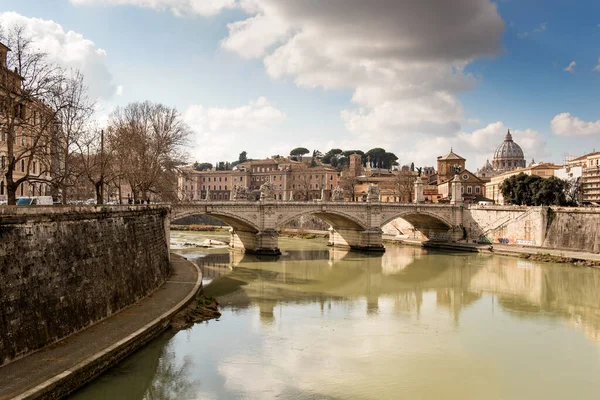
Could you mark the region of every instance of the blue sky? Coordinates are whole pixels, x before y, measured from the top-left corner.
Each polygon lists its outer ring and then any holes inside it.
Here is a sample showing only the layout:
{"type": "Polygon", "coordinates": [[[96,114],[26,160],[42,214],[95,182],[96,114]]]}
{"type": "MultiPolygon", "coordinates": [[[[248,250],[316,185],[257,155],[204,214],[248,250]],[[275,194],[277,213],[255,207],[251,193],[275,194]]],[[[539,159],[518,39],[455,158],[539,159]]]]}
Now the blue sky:
{"type": "Polygon", "coordinates": [[[234,160],[243,149],[253,158],[285,153],[300,145],[325,151],[332,147],[369,149],[378,145],[396,153],[402,162],[433,166],[436,158],[450,148],[467,158],[467,168],[474,170],[490,157],[509,127],[529,160],[561,162],[565,155],[580,155],[600,148],[600,66],[600,16],[600,3],[591,1],[555,1],[509,0],[492,3],[488,0],[427,1],[405,0],[374,0],[368,4],[357,0],[305,1],[267,0],[0,0],[0,17],[4,26],[16,23],[26,24],[45,50],[54,54],[59,62],[82,69],[99,104],[99,120],[104,122],[113,108],[133,101],[150,100],[177,107],[194,131],[189,152],[192,159],[213,162],[220,159],[234,160]]]}

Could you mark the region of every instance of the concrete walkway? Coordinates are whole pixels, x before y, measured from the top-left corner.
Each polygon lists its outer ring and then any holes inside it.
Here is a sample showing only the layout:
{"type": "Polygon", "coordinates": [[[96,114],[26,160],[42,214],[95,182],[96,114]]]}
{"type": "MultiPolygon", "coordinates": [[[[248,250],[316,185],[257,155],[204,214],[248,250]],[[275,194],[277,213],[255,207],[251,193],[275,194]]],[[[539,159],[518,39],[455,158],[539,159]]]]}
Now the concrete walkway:
{"type": "Polygon", "coordinates": [[[554,249],[535,247],[514,246],[498,244],[493,244],[493,252],[503,254],[511,254],[515,253],[520,254],[549,254],[549,255],[588,261],[595,261],[600,262],[600,254],[580,251],[559,249],[554,249]]]}
{"type": "Polygon", "coordinates": [[[59,398],[111,367],[160,333],[168,326],[170,318],[190,300],[201,287],[201,275],[196,265],[177,255],[171,254],[172,273],[167,282],[146,298],[116,314],[86,329],[26,357],[19,359],[0,368],[0,399],[25,399],[42,397],[59,398]]]}

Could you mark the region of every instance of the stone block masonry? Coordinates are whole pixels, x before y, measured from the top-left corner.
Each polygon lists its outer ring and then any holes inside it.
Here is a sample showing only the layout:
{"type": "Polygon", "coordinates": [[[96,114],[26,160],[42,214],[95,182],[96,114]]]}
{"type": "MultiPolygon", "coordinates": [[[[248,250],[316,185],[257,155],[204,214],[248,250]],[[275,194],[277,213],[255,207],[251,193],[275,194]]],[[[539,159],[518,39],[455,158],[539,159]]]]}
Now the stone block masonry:
{"type": "Polygon", "coordinates": [[[123,206],[93,207],[0,207],[0,365],[39,349],[101,320],[143,298],[164,283],[169,274],[168,232],[170,208],[162,206],[123,206]]]}
{"type": "Polygon", "coordinates": [[[496,244],[500,244],[580,251],[595,253],[600,253],[600,208],[545,207],[495,206],[475,206],[465,210],[464,217],[464,224],[469,242],[474,241],[496,244]]]}

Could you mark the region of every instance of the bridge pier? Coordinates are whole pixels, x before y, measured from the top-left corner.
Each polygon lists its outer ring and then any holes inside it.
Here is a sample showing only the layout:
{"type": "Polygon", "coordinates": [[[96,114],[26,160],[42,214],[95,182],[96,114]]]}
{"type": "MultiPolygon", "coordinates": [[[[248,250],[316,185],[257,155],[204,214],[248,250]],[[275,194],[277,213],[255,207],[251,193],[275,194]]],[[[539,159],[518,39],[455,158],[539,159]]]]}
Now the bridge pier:
{"type": "Polygon", "coordinates": [[[236,230],[232,228],[230,231],[230,248],[236,250],[240,250],[248,253],[264,255],[280,255],[281,251],[278,247],[278,239],[279,235],[276,230],[265,230],[258,232],[245,231],[241,230],[236,230]]]}
{"type": "Polygon", "coordinates": [[[365,230],[359,230],[340,227],[331,227],[329,230],[329,240],[328,245],[335,247],[349,248],[353,250],[373,252],[386,252],[382,242],[382,230],[379,228],[372,228],[365,230]]]}

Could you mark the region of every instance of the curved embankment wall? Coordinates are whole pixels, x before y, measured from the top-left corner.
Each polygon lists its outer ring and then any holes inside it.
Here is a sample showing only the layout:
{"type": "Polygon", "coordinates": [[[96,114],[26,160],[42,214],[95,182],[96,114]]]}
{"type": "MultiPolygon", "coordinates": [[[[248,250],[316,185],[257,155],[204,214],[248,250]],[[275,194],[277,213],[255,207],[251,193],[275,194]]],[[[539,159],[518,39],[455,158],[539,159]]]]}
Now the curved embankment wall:
{"type": "Polygon", "coordinates": [[[0,365],[26,354],[87,327],[136,302],[164,283],[169,273],[169,257],[168,248],[169,232],[168,207],[156,206],[120,206],[92,207],[0,207],[0,365]]]}

